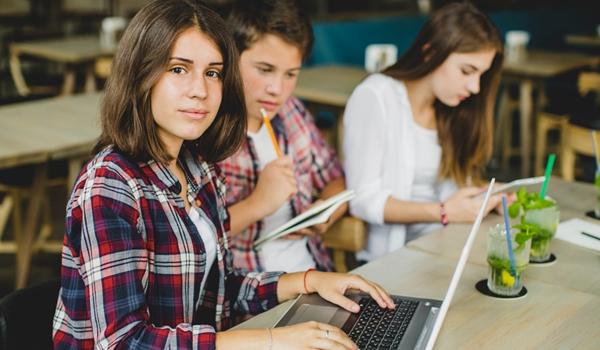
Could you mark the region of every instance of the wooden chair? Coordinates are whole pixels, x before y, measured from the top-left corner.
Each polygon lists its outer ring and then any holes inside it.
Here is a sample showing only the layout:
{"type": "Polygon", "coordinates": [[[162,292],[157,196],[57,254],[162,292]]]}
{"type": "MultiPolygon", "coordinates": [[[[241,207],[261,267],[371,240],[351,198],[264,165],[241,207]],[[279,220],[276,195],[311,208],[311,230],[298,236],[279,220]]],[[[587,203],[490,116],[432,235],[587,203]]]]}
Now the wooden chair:
{"type": "MultiPolygon", "coordinates": [[[[581,154],[589,156],[594,156],[593,144],[591,136],[592,128],[570,122],[562,124],[561,131],[562,136],[561,149],[561,173],[563,178],[568,181],[573,181],[575,172],[575,158],[576,154],[581,154]]],[[[587,72],[580,75],[578,83],[578,87],[582,95],[584,95],[592,91],[597,91],[600,95],[600,73],[592,72],[587,72]]],[[[595,117],[600,119],[600,116],[595,117]]]]}
{"type": "Polygon", "coordinates": [[[326,233],[323,237],[325,246],[333,250],[333,259],[335,268],[339,272],[345,272],[354,267],[355,261],[350,262],[349,260],[354,259],[355,253],[363,249],[366,243],[367,227],[366,223],[359,219],[351,216],[344,216],[333,225],[326,233]]]}
{"type": "Polygon", "coordinates": [[[108,78],[109,75],[112,67],[112,57],[101,57],[103,58],[99,58],[95,61],[94,68],[94,72],[95,76],[99,78],[104,79],[108,78]]]}
{"type": "MultiPolygon", "coordinates": [[[[539,175],[543,174],[544,170],[543,168],[546,150],[548,132],[552,130],[563,130],[564,125],[568,124],[569,118],[568,114],[556,114],[544,111],[538,114],[538,118],[536,132],[536,143],[535,148],[534,169],[535,175],[539,175]]],[[[561,142],[559,138],[558,149],[561,149],[561,142]]]]}
{"type": "Polygon", "coordinates": [[[575,167],[575,162],[576,154],[581,154],[594,157],[593,144],[590,133],[590,129],[569,123],[566,123],[563,127],[561,131],[563,139],[561,150],[561,176],[567,181],[574,181],[575,167]]]}

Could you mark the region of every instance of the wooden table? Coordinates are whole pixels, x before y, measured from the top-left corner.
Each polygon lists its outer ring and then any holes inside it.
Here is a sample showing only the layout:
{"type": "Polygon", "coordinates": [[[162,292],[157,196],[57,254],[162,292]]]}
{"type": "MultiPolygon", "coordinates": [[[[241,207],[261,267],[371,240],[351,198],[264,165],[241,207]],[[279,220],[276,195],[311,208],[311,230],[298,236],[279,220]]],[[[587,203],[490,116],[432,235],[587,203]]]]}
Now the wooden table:
{"type": "MultiPolygon", "coordinates": [[[[552,246],[559,259],[554,265],[543,267],[527,267],[525,282],[528,293],[526,297],[516,300],[504,300],[487,297],[476,291],[474,287],[476,282],[487,277],[487,266],[481,259],[485,249],[482,239],[487,231],[486,227],[482,226],[467,264],[436,344],[435,349],[547,349],[570,348],[592,349],[597,347],[600,336],[600,279],[597,275],[600,258],[600,254],[560,241],[554,241],[552,246]],[[576,270],[576,275],[564,277],[576,270]]],[[[411,242],[408,246],[358,268],[354,272],[377,282],[394,294],[443,299],[470,226],[450,224],[446,229],[411,242]]],[[[552,178],[550,193],[561,203],[561,212],[568,212],[567,216],[579,213],[582,208],[588,209],[594,202],[593,186],[569,183],[552,178]],[[576,197],[585,193],[586,197],[576,197]]],[[[292,303],[287,302],[238,326],[243,328],[271,327],[292,303]]],[[[500,218],[491,216],[484,220],[485,226],[493,225],[500,218]]]]}
{"type": "Polygon", "coordinates": [[[0,169],[30,164],[36,167],[28,207],[23,217],[17,217],[14,224],[17,249],[16,274],[16,288],[26,285],[36,228],[47,182],[47,161],[54,159],[69,159],[69,184],[72,184],[79,170],[81,156],[89,153],[94,142],[100,133],[98,116],[99,110],[100,93],[95,93],[55,98],[0,107],[0,169]]]}
{"type": "Polygon", "coordinates": [[[105,49],[100,46],[99,36],[80,36],[65,38],[13,43],[10,46],[10,65],[11,73],[19,94],[24,96],[30,93],[21,71],[20,56],[25,55],[32,56],[63,64],[65,65],[64,78],[62,90],[62,95],[72,94],[75,87],[75,68],[78,66],[84,66],[86,71],[85,84],[85,92],[92,92],[96,90],[94,72],[93,68],[95,60],[102,57],[111,57],[114,53],[114,49],[105,49]]]}
{"type": "MultiPolygon", "coordinates": [[[[576,53],[558,52],[538,51],[530,50],[525,59],[514,62],[505,60],[502,71],[504,79],[517,81],[519,86],[520,134],[521,160],[521,173],[524,178],[531,174],[531,164],[530,160],[533,135],[531,127],[537,110],[542,104],[544,96],[542,81],[569,71],[597,65],[600,61],[599,57],[576,53]],[[532,98],[534,89],[539,90],[536,99],[532,98]]],[[[506,106],[507,92],[502,97],[501,104],[506,106]]],[[[508,114],[501,111],[501,116],[507,116],[508,114]]]]}
{"type": "Polygon", "coordinates": [[[345,107],[347,101],[356,86],[367,76],[367,72],[361,67],[351,66],[328,65],[326,66],[320,66],[304,68],[300,72],[294,94],[299,98],[313,102],[320,103],[337,107],[345,107]]]}
{"type": "Polygon", "coordinates": [[[596,48],[600,47],[600,35],[582,35],[573,34],[565,36],[565,40],[567,44],[578,46],[594,47],[596,48]]]}

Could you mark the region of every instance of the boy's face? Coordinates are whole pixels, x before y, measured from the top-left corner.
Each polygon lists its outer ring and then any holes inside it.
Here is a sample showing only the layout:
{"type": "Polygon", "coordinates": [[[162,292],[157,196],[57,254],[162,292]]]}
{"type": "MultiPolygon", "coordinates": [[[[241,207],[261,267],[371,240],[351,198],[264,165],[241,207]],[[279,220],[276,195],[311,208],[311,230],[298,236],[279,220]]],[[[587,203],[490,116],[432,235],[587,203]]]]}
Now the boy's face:
{"type": "Polygon", "coordinates": [[[302,63],[302,55],[299,48],[275,35],[265,34],[241,54],[240,63],[240,69],[244,85],[244,89],[248,118],[248,126],[250,131],[256,131],[260,127],[262,119],[259,109],[264,108],[270,119],[274,116],[293,92],[302,63]]]}

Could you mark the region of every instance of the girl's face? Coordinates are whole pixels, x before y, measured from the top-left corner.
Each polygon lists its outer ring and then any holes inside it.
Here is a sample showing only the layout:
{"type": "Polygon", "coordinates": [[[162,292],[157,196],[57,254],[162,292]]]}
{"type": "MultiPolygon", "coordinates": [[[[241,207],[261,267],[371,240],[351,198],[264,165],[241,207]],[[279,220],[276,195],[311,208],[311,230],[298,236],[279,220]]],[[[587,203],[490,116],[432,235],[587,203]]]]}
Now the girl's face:
{"type": "Polygon", "coordinates": [[[222,97],[222,83],[223,59],[219,49],[211,39],[197,28],[193,27],[182,32],[175,41],[166,70],[151,90],[151,105],[153,118],[158,127],[158,135],[171,156],[176,157],[184,140],[194,140],[198,138],[206,131],[213,121],[219,109],[222,97]]]}
{"type": "Polygon", "coordinates": [[[241,54],[240,63],[240,69],[244,85],[245,98],[249,122],[252,123],[251,118],[255,121],[263,121],[260,112],[261,107],[265,109],[269,117],[273,117],[279,110],[293,92],[302,63],[302,56],[299,48],[283,40],[275,35],[265,34],[241,54]]]}
{"type": "Polygon", "coordinates": [[[452,53],[447,58],[440,66],[431,73],[431,80],[433,92],[436,98],[446,105],[452,107],[457,106],[464,100],[470,96],[479,93],[480,89],[480,77],[489,69],[496,54],[495,49],[488,49],[479,51],[466,53],[452,53]]]}

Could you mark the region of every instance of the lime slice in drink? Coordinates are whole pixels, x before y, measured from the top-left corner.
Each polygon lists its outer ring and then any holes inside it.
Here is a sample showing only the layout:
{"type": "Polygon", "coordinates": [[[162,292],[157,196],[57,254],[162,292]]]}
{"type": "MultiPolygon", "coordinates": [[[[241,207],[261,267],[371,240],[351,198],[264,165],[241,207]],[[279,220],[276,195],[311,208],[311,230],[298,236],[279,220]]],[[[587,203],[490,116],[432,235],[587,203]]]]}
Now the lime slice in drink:
{"type": "Polygon", "coordinates": [[[515,277],[512,276],[508,271],[504,270],[502,270],[501,275],[501,280],[504,285],[509,287],[513,287],[515,283],[515,277]]]}

